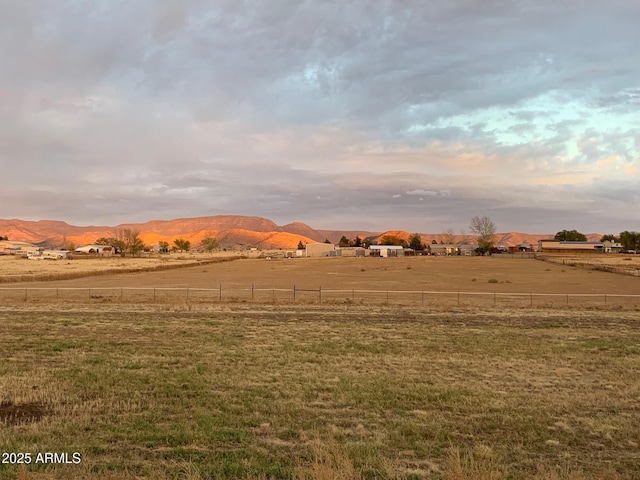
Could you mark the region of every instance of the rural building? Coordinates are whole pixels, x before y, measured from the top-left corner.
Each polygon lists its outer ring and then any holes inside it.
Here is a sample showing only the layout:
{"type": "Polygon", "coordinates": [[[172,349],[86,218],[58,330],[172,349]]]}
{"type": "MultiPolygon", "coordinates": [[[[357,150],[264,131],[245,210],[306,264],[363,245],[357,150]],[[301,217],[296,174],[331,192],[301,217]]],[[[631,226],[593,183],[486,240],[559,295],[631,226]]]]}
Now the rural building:
{"type": "Polygon", "coordinates": [[[622,244],[618,242],[614,242],[607,240],[603,242],[603,247],[604,253],[619,253],[623,250],[623,246],[622,244]]]}
{"type": "Polygon", "coordinates": [[[2,240],[0,243],[0,254],[15,255],[27,256],[39,254],[42,249],[39,247],[30,243],[17,241],[2,240]]]}
{"type": "Polygon", "coordinates": [[[464,244],[431,244],[430,249],[431,253],[435,255],[459,255],[470,256],[475,255],[475,251],[478,245],[464,244]]]}
{"type": "Polygon", "coordinates": [[[340,247],[338,251],[340,252],[340,256],[345,257],[362,257],[366,256],[366,250],[362,247],[340,247]]]}
{"type": "Polygon", "coordinates": [[[335,250],[336,252],[335,245],[331,244],[323,243],[314,243],[305,245],[306,257],[323,257],[334,256],[336,255],[335,250]]]}
{"type": "Polygon", "coordinates": [[[538,252],[555,253],[602,253],[604,250],[604,246],[602,242],[565,241],[561,241],[549,239],[550,240],[540,240],[538,243],[538,252]]]}
{"type": "Polygon", "coordinates": [[[90,254],[102,256],[111,256],[113,253],[113,247],[104,245],[90,244],[91,245],[86,245],[75,249],[75,253],[86,254],[90,254]]]}
{"type": "Polygon", "coordinates": [[[397,257],[404,256],[404,250],[402,246],[390,245],[371,245],[369,248],[373,256],[388,257],[397,257]]]}

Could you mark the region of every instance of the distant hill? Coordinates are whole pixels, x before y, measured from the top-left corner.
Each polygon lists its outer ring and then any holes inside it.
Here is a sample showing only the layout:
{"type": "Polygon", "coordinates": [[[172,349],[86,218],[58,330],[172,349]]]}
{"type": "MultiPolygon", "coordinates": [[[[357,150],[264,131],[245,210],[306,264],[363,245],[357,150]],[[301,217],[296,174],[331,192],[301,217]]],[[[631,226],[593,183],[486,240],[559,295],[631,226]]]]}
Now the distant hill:
{"type": "MultiPolygon", "coordinates": [[[[177,238],[185,238],[195,246],[206,236],[216,237],[225,248],[254,247],[265,249],[284,248],[295,248],[299,242],[306,243],[322,242],[326,239],[337,244],[342,236],[352,239],[357,236],[363,239],[369,238],[377,242],[385,235],[393,235],[408,241],[411,232],[394,230],[381,233],[358,230],[317,230],[304,223],[294,222],[280,227],[271,220],[260,217],[233,215],[219,215],[206,217],[184,218],[169,220],[153,220],[145,223],[123,224],[115,226],[74,226],[61,221],[48,220],[30,221],[16,219],[4,220],[0,219],[0,235],[6,235],[12,240],[57,246],[70,242],[76,245],[89,244],[102,237],[114,237],[119,230],[130,228],[138,231],[143,241],[149,245],[162,241],[172,242],[177,238]]],[[[517,245],[527,242],[535,245],[539,239],[553,238],[553,234],[532,234],[516,232],[498,233],[498,244],[507,245],[517,245]]],[[[472,235],[454,235],[422,233],[422,242],[429,243],[453,240],[454,242],[467,241],[473,243],[476,237],[472,235]]],[[[601,239],[601,234],[593,233],[586,236],[591,242],[601,239]]]]}

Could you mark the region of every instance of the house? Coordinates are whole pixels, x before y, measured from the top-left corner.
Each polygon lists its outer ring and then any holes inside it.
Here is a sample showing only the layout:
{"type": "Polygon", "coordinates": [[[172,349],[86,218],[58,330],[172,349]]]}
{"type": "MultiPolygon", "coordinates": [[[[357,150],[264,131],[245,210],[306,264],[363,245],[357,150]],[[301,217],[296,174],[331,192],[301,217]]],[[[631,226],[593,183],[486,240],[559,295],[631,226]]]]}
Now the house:
{"type": "Polygon", "coordinates": [[[369,248],[371,251],[372,256],[389,257],[397,257],[404,256],[404,250],[402,246],[390,245],[371,245],[369,248]]]}
{"type": "Polygon", "coordinates": [[[91,254],[101,256],[111,256],[114,250],[112,246],[92,244],[88,245],[82,246],[75,249],[75,253],[84,254],[91,254]]]}
{"type": "Polygon", "coordinates": [[[0,254],[17,255],[26,256],[39,254],[41,252],[42,248],[27,242],[16,241],[2,240],[0,243],[0,254]]]}
{"type": "Polygon", "coordinates": [[[321,257],[335,256],[336,252],[335,245],[331,244],[323,243],[314,243],[310,244],[305,244],[305,257],[314,257],[316,258],[321,257]]]}
{"type": "Polygon", "coordinates": [[[430,244],[430,250],[433,255],[441,255],[452,256],[459,255],[470,256],[475,255],[475,251],[478,245],[466,244],[430,244]]]}
{"type": "Polygon", "coordinates": [[[604,246],[602,242],[574,241],[560,241],[552,239],[538,241],[538,251],[548,253],[602,253],[604,250],[604,246]]]}
{"type": "Polygon", "coordinates": [[[622,252],[624,246],[620,243],[607,240],[603,242],[603,247],[604,253],[618,253],[622,252]]]}

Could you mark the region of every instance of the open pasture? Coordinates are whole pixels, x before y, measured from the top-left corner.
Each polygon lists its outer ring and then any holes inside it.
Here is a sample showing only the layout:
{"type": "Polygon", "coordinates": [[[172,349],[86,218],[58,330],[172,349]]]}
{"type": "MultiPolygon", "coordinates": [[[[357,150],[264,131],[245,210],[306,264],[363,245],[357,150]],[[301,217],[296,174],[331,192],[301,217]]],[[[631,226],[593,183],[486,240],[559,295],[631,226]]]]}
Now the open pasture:
{"type": "Polygon", "coordinates": [[[107,275],[115,273],[127,273],[143,271],[172,269],[188,265],[197,265],[218,261],[231,255],[201,254],[175,254],[158,256],[126,257],[115,256],[111,257],[98,257],[77,255],[72,259],[46,260],[30,260],[24,257],[11,255],[0,255],[0,283],[9,283],[31,281],[46,281],[75,278],[97,275],[107,275]]]}
{"type": "Polygon", "coordinates": [[[1,290],[0,297],[6,302],[43,302],[63,300],[67,302],[92,303],[213,303],[220,302],[394,304],[421,306],[532,307],[573,307],[640,308],[640,298],[623,295],[640,295],[640,278],[626,276],[528,259],[511,259],[484,257],[407,257],[403,258],[359,258],[281,259],[277,260],[247,259],[170,270],[103,275],[49,282],[22,282],[13,290],[1,290]]]}
{"type": "Polygon", "coordinates": [[[80,452],[82,460],[79,465],[0,465],[0,479],[172,478],[427,479],[636,479],[640,474],[640,326],[634,313],[590,312],[556,312],[430,313],[414,309],[319,306],[221,306],[198,312],[156,307],[98,310],[93,307],[57,312],[35,306],[0,310],[0,429],[1,452],[80,452]]]}

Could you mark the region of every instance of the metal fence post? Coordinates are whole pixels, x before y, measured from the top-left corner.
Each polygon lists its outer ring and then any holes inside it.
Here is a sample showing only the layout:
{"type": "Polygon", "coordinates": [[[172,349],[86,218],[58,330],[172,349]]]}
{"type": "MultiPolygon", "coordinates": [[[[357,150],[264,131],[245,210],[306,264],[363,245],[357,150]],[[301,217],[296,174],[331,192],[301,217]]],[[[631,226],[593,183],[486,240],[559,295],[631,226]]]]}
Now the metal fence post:
{"type": "Polygon", "coordinates": [[[293,302],[296,303],[296,287],[294,283],[293,288],[293,302]]]}
{"type": "Polygon", "coordinates": [[[252,282],[251,289],[251,298],[253,302],[254,300],[254,285],[252,282]]]}
{"type": "Polygon", "coordinates": [[[319,286],[319,291],[318,289],[319,295],[319,302],[321,305],[322,301],[322,293],[321,286],[319,286]]]}
{"type": "Polygon", "coordinates": [[[219,300],[221,303],[222,299],[222,286],[220,282],[219,287],[219,300]]]}

